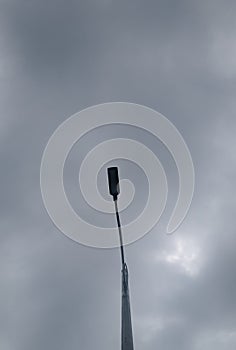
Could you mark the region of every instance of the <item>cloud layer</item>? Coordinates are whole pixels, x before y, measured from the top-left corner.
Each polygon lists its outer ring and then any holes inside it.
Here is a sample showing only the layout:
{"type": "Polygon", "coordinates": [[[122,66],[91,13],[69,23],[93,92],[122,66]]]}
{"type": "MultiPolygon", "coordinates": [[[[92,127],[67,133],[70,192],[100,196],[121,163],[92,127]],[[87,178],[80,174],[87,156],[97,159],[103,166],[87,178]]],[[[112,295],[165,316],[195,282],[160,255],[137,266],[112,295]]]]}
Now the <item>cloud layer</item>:
{"type": "MultiPolygon", "coordinates": [[[[79,349],[88,350],[120,349],[120,277],[119,252],[115,250],[100,250],[84,247],[69,240],[54,227],[43,206],[39,184],[39,172],[41,157],[48,139],[59,124],[72,114],[88,106],[109,101],[125,101],[143,104],[158,110],[170,119],[184,136],[193,157],[196,173],[196,190],[190,213],[180,229],[171,237],[164,234],[172,199],[177,193],[175,176],[170,175],[172,192],[167,213],[150,234],[126,249],[129,268],[135,346],[136,350],[166,349],[197,350],[234,350],[236,345],[235,308],[236,283],[235,274],[236,257],[235,250],[235,198],[234,194],[235,164],[235,99],[234,95],[236,78],[235,51],[236,30],[234,16],[236,4],[232,1],[128,1],[54,1],[1,0],[0,60],[1,118],[0,124],[1,164],[1,203],[0,272],[1,284],[0,343],[3,350],[79,349]]],[[[111,135],[115,135],[118,130],[97,131],[74,150],[71,166],[91,144],[111,135]]],[[[128,133],[144,142],[158,154],[160,146],[149,135],[130,130],[119,129],[119,133],[128,133]]],[[[72,166],[68,173],[68,189],[71,193],[72,201],[76,203],[76,175],[72,166]]],[[[169,155],[160,150],[165,166],[173,171],[169,155]]],[[[133,168],[123,163],[124,171],[134,173],[133,168]]]]}

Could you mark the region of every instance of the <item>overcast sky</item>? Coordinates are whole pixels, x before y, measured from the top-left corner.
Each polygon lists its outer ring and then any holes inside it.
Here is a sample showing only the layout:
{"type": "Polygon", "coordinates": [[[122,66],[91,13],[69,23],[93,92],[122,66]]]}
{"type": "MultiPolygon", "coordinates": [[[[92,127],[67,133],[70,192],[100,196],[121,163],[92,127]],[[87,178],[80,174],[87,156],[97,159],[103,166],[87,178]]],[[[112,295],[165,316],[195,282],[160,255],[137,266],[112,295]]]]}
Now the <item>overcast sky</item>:
{"type": "MultiPolygon", "coordinates": [[[[76,350],[107,350],[120,348],[120,262],[118,249],[102,250],[86,247],[74,242],[59,232],[50,219],[43,205],[39,182],[39,172],[42,153],[49,138],[58,125],[74,113],[95,104],[112,101],[124,101],[142,104],[160,111],[179,129],[190,149],[195,167],[196,177],[195,194],[190,212],[181,227],[171,236],[164,234],[168,213],[150,233],[126,249],[129,268],[135,350],[210,350],[236,350],[236,296],[235,173],[236,47],[235,0],[133,0],[129,1],[99,0],[0,0],[0,120],[1,194],[0,279],[0,349],[5,350],[76,350]]],[[[160,144],[154,144],[147,134],[139,135],[138,131],[107,129],[89,136],[84,145],[88,150],[92,141],[127,133],[141,139],[158,154],[160,144]]],[[[72,167],[68,170],[67,185],[72,201],[76,207],[76,188],[77,174],[72,167]]],[[[167,167],[171,168],[168,150],[162,158],[167,167]]],[[[71,165],[82,155],[78,144],[71,165]]],[[[173,199],[177,192],[177,182],[172,178],[173,199]]],[[[123,164],[123,170],[128,173],[129,165],[123,164]]],[[[169,208],[173,205],[170,193],[169,208]]]]}

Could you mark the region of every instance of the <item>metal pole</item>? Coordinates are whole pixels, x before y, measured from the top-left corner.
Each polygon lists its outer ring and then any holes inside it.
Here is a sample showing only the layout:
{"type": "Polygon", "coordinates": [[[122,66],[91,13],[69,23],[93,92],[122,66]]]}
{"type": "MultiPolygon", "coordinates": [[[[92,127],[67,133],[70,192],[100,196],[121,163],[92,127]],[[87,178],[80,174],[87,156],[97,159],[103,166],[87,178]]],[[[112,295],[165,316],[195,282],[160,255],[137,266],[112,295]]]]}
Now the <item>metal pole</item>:
{"type": "Polygon", "coordinates": [[[119,215],[117,199],[114,200],[115,206],[115,208],[117,223],[119,233],[120,245],[121,256],[122,268],[124,267],[125,261],[124,254],[123,239],[122,235],[120,219],[119,215]]]}
{"type": "Polygon", "coordinates": [[[108,178],[110,194],[113,196],[113,200],[115,205],[115,210],[118,229],[119,233],[120,247],[121,258],[122,270],[121,269],[122,275],[122,309],[121,314],[122,312],[121,331],[121,350],[134,350],[132,328],[131,314],[130,307],[129,291],[128,278],[128,268],[125,259],[122,232],[117,200],[120,189],[119,190],[119,186],[118,167],[112,167],[108,169],[108,178]]]}
{"type": "Polygon", "coordinates": [[[122,265],[122,307],[121,314],[122,312],[121,331],[121,350],[134,350],[133,339],[132,325],[130,305],[129,289],[128,278],[128,269],[127,265],[125,261],[124,249],[122,233],[121,224],[120,220],[118,207],[117,198],[115,200],[114,198],[116,216],[120,242],[121,261],[122,265]]]}

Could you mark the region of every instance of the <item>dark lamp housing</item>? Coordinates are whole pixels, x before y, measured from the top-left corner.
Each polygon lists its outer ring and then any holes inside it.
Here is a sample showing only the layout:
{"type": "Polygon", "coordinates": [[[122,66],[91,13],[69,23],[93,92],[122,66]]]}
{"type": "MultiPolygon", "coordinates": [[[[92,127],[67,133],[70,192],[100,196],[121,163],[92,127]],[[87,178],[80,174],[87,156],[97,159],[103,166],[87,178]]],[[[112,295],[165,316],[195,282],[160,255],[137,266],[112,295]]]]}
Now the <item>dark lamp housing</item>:
{"type": "Polygon", "coordinates": [[[119,193],[120,193],[119,182],[118,168],[116,167],[111,167],[107,169],[108,175],[109,191],[112,196],[113,196],[113,200],[116,200],[119,193]]]}

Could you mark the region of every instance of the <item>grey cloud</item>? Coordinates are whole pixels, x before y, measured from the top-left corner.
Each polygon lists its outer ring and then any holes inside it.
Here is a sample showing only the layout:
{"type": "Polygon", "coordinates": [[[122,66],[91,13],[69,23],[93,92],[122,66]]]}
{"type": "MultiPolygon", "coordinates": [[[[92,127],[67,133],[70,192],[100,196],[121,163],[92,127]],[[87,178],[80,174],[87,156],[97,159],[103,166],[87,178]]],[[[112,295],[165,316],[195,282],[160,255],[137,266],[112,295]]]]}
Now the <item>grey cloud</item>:
{"type": "MultiPolygon", "coordinates": [[[[231,1],[133,1],[129,2],[99,1],[1,1],[1,47],[2,55],[0,72],[1,106],[1,223],[0,266],[1,288],[0,343],[4,350],[52,349],[118,349],[120,340],[120,294],[119,255],[117,250],[99,250],[81,246],[69,240],[54,227],[43,206],[39,185],[39,170],[41,157],[48,138],[59,124],[78,110],[97,103],[124,100],[148,105],[166,115],[182,133],[192,153],[196,172],[196,191],[191,209],[184,223],[172,237],[164,235],[165,225],[177,187],[174,171],[169,155],[146,134],[131,133],[148,144],[162,159],[167,169],[171,171],[171,193],[167,210],[161,222],[143,239],[127,247],[136,349],[204,349],[235,350],[235,262],[234,192],[235,166],[234,158],[235,100],[235,65],[233,60],[236,30],[234,21],[235,3],[231,1]]],[[[83,151],[105,135],[98,131],[83,144],[83,151]]],[[[69,170],[68,185],[75,193],[72,201],[76,201],[74,169],[69,170]]],[[[82,155],[78,144],[71,165],[82,155]]],[[[108,136],[117,132],[111,129],[108,136]]]]}

